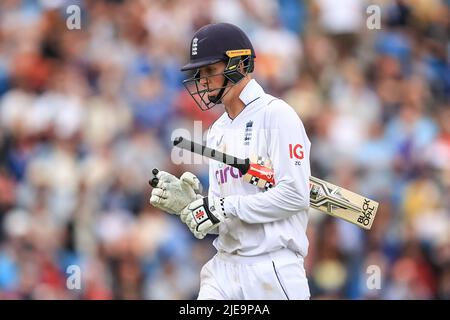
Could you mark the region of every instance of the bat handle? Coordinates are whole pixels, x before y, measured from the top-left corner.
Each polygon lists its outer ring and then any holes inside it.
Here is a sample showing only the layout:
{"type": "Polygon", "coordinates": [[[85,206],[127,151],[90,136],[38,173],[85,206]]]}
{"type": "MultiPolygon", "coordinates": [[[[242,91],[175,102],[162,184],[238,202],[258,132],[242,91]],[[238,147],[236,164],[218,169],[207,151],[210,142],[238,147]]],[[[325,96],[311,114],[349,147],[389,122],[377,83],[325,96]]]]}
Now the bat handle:
{"type": "Polygon", "coordinates": [[[173,145],[176,146],[180,143],[182,142],[183,138],[184,137],[176,137],[173,142],[173,145]]]}

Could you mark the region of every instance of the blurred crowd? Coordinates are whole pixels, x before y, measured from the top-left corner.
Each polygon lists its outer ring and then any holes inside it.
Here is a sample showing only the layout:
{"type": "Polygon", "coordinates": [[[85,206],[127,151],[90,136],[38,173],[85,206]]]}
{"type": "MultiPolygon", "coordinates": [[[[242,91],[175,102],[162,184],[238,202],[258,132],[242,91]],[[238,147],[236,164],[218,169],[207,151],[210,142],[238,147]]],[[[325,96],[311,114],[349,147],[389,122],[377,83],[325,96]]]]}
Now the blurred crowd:
{"type": "Polygon", "coordinates": [[[207,189],[207,165],[175,165],[171,160],[171,135],[177,128],[191,131],[199,120],[204,131],[224,111],[220,106],[203,113],[184,90],[180,68],[186,61],[192,33],[209,22],[232,22],[246,31],[254,45],[257,54],[254,76],[268,93],[285,99],[300,115],[312,143],[311,156],[312,174],[380,202],[380,206],[372,230],[365,231],[351,224],[311,210],[308,231],[310,250],[305,262],[313,299],[450,299],[450,0],[412,0],[408,1],[320,0],[132,0],[1,0],[0,5],[0,299],[195,299],[198,291],[200,267],[213,255],[212,236],[197,241],[177,217],[160,211],[149,205],[151,169],[155,167],[178,175],[187,170],[196,173],[207,189]],[[81,14],[80,29],[67,29],[68,6],[79,5],[81,14]],[[74,275],[81,278],[80,288],[71,286],[74,275]],[[79,274],[69,270],[72,265],[79,266],[79,274]],[[380,17],[379,29],[371,22],[380,17]]]}

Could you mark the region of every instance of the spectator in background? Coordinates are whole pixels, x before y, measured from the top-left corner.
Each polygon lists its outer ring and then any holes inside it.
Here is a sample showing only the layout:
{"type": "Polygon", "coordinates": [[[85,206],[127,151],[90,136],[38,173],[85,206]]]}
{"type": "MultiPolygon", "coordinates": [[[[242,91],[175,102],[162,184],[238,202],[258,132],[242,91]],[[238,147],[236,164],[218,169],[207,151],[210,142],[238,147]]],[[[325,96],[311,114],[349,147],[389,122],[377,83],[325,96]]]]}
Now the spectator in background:
{"type": "Polygon", "coordinates": [[[149,179],[153,166],[171,172],[193,171],[200,179],[207,176],[207,165],[174,165],[171,161],[171,133],[178,128],[194,129],[197,120],[205,131],[218,114],[196,112],[180,83],[187,41],[195,29],[210,22],[232,22],[247,32],[255,47],[258,76],[270,90],[289,102],[302,118],[313,145],[311,159],[312,173],[380,201],[380,208],[372,230],[364,232],[353,226],[312,211],[308,233],[311,240],[306,269],[311,278],[312,299],[328,298],[373,299],[448,299],[450,295],[450,201],[448,196],[450,189],[450,60],[448,34],[450,19],[449,1],[374,1],[381,9],[381,30],[368,30],[365,26],[367,1],[220,0],[164,1],[76,1],[82,11],[81,30],[67,30],[65,2],[8,0],[0,2],[0,299],[128,299],[191,299],[198,289],[193,276],[212,255],[207,242],[195,242],[185,228],[178,228],[170,216],[154,210],[146,203],[149,179]],[[82,290],[69,290],[66,286],[66,267],[72,264],[81,266],[82,290]],[[369,265],[379,266],[382,274],[381,290],[369,290],[366,285],[366,270],[369,265]],[[265,62],[269,57],[278,63],[276,74],[265,62]]]}

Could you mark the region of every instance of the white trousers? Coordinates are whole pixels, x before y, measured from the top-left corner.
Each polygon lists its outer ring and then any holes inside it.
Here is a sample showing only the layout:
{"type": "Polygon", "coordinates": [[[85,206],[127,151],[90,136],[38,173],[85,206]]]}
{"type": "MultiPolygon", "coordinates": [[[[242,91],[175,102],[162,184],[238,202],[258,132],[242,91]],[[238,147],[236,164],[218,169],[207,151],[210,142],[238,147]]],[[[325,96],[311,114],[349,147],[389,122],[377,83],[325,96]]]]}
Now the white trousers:
{"type": "Polygon", "coordinates": [[[282,249],[274,252],[254,257],[247,257],[222,253],[218,253],[202,267],[200,276],[201,280],[198,300],[289,300],[310,299],[310,293],[305,271],[303,256],[288,249],[282,249]]]}

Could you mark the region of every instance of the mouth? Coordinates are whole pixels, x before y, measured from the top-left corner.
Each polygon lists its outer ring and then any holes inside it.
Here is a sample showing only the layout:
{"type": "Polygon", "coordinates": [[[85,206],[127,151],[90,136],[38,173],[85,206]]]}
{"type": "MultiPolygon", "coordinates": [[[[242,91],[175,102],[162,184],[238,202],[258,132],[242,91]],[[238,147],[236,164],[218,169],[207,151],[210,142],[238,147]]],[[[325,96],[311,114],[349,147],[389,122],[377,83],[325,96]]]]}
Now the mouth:
{"type": "Polygon", "coordinates": [[[220,91],[220,89],[215,89],[208,91],[208,96],[210,96],[214,97],[218,95],[220,91]]]}
{"type": "Polygon", "coordinates": [[[217,101],[217,96],[219,95],[220,91],[220,89],[215,89],[208,92],[208,98],[209,100],[214,102],[217,101]]]}

